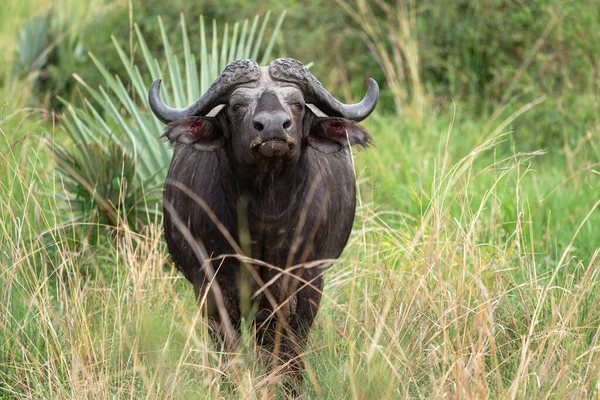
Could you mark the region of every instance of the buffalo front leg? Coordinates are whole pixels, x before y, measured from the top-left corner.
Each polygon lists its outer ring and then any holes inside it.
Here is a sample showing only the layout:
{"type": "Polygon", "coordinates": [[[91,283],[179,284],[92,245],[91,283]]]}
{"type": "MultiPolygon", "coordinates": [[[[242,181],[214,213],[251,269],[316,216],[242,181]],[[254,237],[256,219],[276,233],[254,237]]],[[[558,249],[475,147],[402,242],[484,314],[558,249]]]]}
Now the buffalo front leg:
{"type": "Polygon", "coordinates": [[[317,314],[322,295],[323,279],[323,268],[314,268],[301,268],[293,275],[287,275],[288,279],[283,279],[283,283],[274,287],[285,287],[285,296],[279,297],[284,301],[279,301],[277,306],[279,313],[272,313],[272,319],[266,330],[264,342],[273,354],[273,368],[278,364],[283,364],[285,370],[300,379],[300,372],[305,368],[301,356],[304,350],[308,334],[317,314]]]}
{"type": "MultiPolygon", "coordinates": [[[[323,268],[313,267],[311,268],[304,268],[298,271],[297,278],[292,281],[290,289],[296,294],[297,302],[296,311],[290,321],[285,343],[286,347],[282,350],[295,357],[297,361],[297,366],[300,370],[304,365],[298,355],[303,352],[308,334],[315,320],[320,304],[322,296],[323,280],[323,268]]],[[[292,367],[295,367],[293,362],[292,367]]]]}
{"type": "Polygon", "coordinates": [[[223,343],[229,351],[235,351],[239,340],[240,311],[237,287],[226,279],[218,279],[208,285],[204,279],[199,282],[195,281],[193,285],[198,304],[205,307],[210,333],[213,339],[217,343],[223,343]]]}

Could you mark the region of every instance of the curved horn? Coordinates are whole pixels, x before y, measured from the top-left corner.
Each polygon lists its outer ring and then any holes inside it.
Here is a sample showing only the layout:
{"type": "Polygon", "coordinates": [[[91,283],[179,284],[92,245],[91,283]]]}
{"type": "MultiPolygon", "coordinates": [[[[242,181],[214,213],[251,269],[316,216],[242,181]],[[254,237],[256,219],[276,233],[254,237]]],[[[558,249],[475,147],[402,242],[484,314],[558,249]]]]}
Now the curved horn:
{"type": "Polygon", "coordinates": [[[229,63],[220,75],[203,95],[193,103],[187,107],[182,109],[171,108],[162,101],[160,94],[160,85],[162,81],[160,78],[155,80],[150,87],[148,97],[148,101],[150,108],[156,117],[164,123],[168,123],[194,116],[203,116],[216,106],[225,103],[231,93],[237,85],[258,80],[260,79],[261,74],[260,67],[252,60],[238,60],[229,63]]]}
{"type": "Polygon", "coordinates": [[[291,82],[299,85],[305,96],[306,101],[311,102],[329,116],[341,117],[355,121],[360,121],[366,118],[374,109],[378,101],[379,93],[379,87],[375,80],[370,79],[367,93],[359,103],[347,105],[340,102],[327,91],[316,77],[315,78],[300,61],[290,58],[281,58],[273,61],[269,66],[269,73],[272,78],[277,80],[291,82]]]}

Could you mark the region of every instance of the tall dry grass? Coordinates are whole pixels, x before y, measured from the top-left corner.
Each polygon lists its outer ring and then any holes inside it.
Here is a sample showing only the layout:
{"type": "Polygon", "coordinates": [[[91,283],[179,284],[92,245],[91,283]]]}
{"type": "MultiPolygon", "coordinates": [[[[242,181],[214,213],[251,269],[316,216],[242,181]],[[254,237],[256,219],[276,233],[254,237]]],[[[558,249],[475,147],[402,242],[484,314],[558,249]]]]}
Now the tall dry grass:
{"type": "Polygon", "coordinates": [[[392,3],[379,0],[371,2],[364,0],[349,1],[345,0],[336,0],[337,4],[358,24],[361,29],[360,33],[373,56],[380,66],[385,76],[385,83],[393,95],[397,116],[409,115],[420,121],[423,117],[425,102],[425,94],[421,77],[417,32],[416,4],[414,0],[398,0],[392,3]]]}
{"type": "MultiPolygon", "coordinates": [[[[587,261],[573,256],[572,242],[555,256],[532,239],[532,231],[546,228],[535,225],[529,214],[534,205],[524,194],[532,161],[542,153],[518,153],[503,159],[489,158],[506,136],[493,137],[458,156],[450,150],[460,128],[449,125],[431,183],[417,196],[423,204],[422,212],[413,215],[383,208],[369,200],[371,187],[359,154],[357,160],[361,194],[357,223],[343,258],[327,274],[324,302],[304,356],[306,363],[304,398],[486,398],[590,397],[598,392],[600,313],[595,306],[598,280],[600,249],[587,261]],[[501,202],[507,196],[515,196],[517,219],[509,233],[503,228],[501,202]]],[[[31,137],[10,142],[2,153],[0,197],[0,296],[2,307],[0,319],[0,394],[37,398],[258,398],[285,397],[278,375],[258,366],[248,327],[235,354],[227,352],[210,341],[204,317],[195,304],[191,287],[170,268],[163,242],[160,221],[155,221],[142,235],[130,231],[124,224],[93,245],[85,242],[86,226],[66,222],[60,182],[49,162],[50,158],[36,134],[45,132],[30,118],[0,126],[4,141],[16,135],[6,129],[30,130],[31,137]]],[[[382,143],[393,142],[395,132],[377,132],[382,143]]],[[[597,202],[578,223],[581,228],[598,207],[597,202]]]]}

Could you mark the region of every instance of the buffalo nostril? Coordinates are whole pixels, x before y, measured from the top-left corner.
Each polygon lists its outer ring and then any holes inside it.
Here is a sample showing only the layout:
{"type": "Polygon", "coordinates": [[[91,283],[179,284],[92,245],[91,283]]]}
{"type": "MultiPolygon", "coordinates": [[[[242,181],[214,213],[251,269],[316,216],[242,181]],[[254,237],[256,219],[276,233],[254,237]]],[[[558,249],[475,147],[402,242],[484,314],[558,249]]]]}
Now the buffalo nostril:
{"type": "Polygon", "coordinates": [[[284,130],[289,130],[291,128],[292,124],[291,120],[290,119],[286,119],[283,124],[283,126],[282,124],[284,130]]]}
{"type": "Polygon", "coordinates": [[[264,125],[260,122],[256,120],[253,120],[253,127],[256,131],[260,131],[264,130],[264,125]]]}

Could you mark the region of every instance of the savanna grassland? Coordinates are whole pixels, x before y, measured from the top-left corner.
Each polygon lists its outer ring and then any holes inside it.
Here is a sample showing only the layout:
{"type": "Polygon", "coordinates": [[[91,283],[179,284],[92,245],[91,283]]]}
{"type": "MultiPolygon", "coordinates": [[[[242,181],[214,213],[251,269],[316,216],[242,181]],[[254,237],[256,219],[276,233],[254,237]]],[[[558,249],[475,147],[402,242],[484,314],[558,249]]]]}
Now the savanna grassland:
{"type": "MultiPolygon", "coordinates": [[[[347,103],[360,97],[370,75],[379,80],[383,95],[377,110],[365,123],[376,146],[353,154],[360,195],[354,229],[343,256],[327,273],[323,302],[306,350],[302,398],[354,399],[439,398],[598,398],[600,390],[600,153],[600,5],[591,0],[576,3],[550,0],[525,3],[502,0],[397,2],[334,1],[332,2],[269,1],[274,17],[288,9],[270,57],[289,56],[314,63],[310,70],[347,103]]],[[[276,374],[257,366],[248,326],[237,354],[228,354],[213,344],[188,282],[173,269],[163,239],[160,209],[139,179],[144,162],[161,172],[160,157],[133,157],[112,142],[125,136],[119,127],[131,126],[132,132],[146,123],[147,111],[111,39],[112,33],[147,85],[152,78],[134,22],[148,42],[149,53],[158,54],[163,34],[171,38],[174,54],[188,52],[181,42],[180,11],[185,14],[192,47],[199,43],[198,14],[225,24],[265,12],[248,2],[173,2],[172,7],[123,1],[86,3],[71,1],[9,0],[0,10],[0,398],[286,398],[276,374]],[[121,108],[102,108],[102,91],[116,74],[123,83],[123,91],[106,92],[121,108]],[[95,121],[109,133],[88,146],[97,132],[85,128],[95,121]],[[56,17],[48,20],[47,36],[37,34],[51,8],[56,17]],[[155,17],[160,13],[167,29],[162,33],[155,17]],[[28,36],[21,33],[32,18],[28,36]],[[105,74],[92,60],[101,60],[105,74]]],[[[157,55],[158,63],[166,72],[168,61],[157,55]]],[[[159,127],[149,124],[152,137],[160,135],[159,127]]]]}

